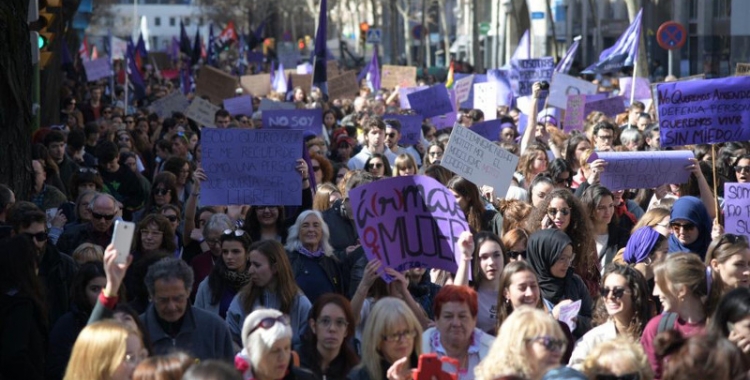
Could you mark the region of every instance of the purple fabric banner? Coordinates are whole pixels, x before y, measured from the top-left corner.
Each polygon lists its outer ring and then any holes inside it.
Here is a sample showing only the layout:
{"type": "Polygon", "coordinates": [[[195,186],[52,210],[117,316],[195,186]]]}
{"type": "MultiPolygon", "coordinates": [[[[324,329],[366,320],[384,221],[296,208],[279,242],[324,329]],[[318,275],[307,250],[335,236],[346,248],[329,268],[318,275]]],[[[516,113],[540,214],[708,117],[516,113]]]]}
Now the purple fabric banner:
{"type": "Polygon", "coordinates": [[[423,119],[420,115],[407,115],[387,114],[383,116],[383,120],[394,119],[399,121],[401,125],[401,137],[399,141],[399,145],[405,146],[417,144],[421,141],[421,127],[423,119]]]}
{"type": "Polygon", "coordinates": [[[472,125],[469,129],[487,139],[494,142],[499,141],[499,136],[501,129],[501,124],[499,119],[487,121],[472,125]]]}
{"type": "MultiPolygon", "coordinates": [[[[436,180],[426,176],[405,176],[384,179],[355,188],[349,192],[354,220],[364,250],[369,260],[378,259],[384,266],[403,271],[416,267],[441,269],[455,273],[460,254],[456,248],[457,241],[461,233],[469,229],[465,216],[451,192],[436,180]]],[[[386,282],[391,279],[384,275],[386,282]]]]}
{"type": "Polygon", "coordinates": [[[657,94],[656,105],[658,112],[662,147],[750,140],[750,76],[740,76],[717,79],[674,82],[657,85],[657,94]]]}
{"type": "Polygon", "coordinates": [[[453,105],[448,91],[442,83],[441,83],[424,90],[412,93],[407,95],[409,103],[412,109],[424,117],[428,118],[446,114],[454,111],[454,105],[453,105]]]}
{"type": "Polygon", "coordinates": [[[725,233],[729,233],[743,235],[750,238],[750,183],[725,183],[724,188],[724,221],[725,233]]]}
{"type": "Polygon", "coordinates": [[[205,128],[201,139],[203,159],[202,164],[208,178],[203,184],[201,201],[202,205],[301,205],[302,197],[302,182],[300,174],[295,170],[297,160],[302,158],[303,134],[302,130],[232,129],[205,128]]]}
{"type": "Polygon", "coordinates": [[[640,40],[642,15],[642,7],[628,28],[618,39],[615,44],[611,47],[602,51],[597,62],[587,68],[582,72],[587,74],[600,73],[605,73],[617,71],[624,67],[633,66],[637,60],[638,48],[640,40]]]}
{"type": "Polygon", "coordinates": [[[240,96],[223,100],[223,104],[225,109],[233,116],[242,115],[246,116],[251,117],[253,113],[252,97],[249,95],[240,96]]]}
{"type": "Polygon", "coordinates": [[[435,126],[437,130],[453,127],[457,120],[456,97],[456,93],[454,89],[450,89],[448,92],[450,100],[452,107],[452,111],[442,115],[429,118],[431,123],[435,126]]]}
{"type": "MultiPolygon", "coordinates": [[[[647,78],[636,77],[635,86],[635,94],[634,99],[639,100],[647,99],[651,99],[651,94],[650,83],[647,78]]],[[[632,89],[633,83],[632,77],[622,77],[618,79],[619,81],[619,94],[629,100],[632,89]]]]}
{"type": "Polygon", "coordinates": [[[408,99],[408,95],[412,93],[424,90],[429,88],[429,86],[419,86],[416,87],[399,88],[399,95],[400,107],[403,109],[412,109],[408,99]]]}
{"type": "Polygon", "coordinates": [[[690,171],[684,168],[691,164],[690,158],[694,158],[693,152],[688,150],[680,150],[678,151],[628,152],[596,152],[591,155],[588,162],[592,162],[597,159],[602,159],[607,162],[607,166],[600,176],[600,184],[611,190],[654,188],[664,184],[683,184],[689,179],[690,171]]]}
{"type": "Polygon", "coordinates": [[[322,132],[322,113],[321,109],[314,109],[310,110],[267,110],[263,111],[262,116],[263,127],[270,129],[300,129],[309,131],[319,136],[322,132]]]}

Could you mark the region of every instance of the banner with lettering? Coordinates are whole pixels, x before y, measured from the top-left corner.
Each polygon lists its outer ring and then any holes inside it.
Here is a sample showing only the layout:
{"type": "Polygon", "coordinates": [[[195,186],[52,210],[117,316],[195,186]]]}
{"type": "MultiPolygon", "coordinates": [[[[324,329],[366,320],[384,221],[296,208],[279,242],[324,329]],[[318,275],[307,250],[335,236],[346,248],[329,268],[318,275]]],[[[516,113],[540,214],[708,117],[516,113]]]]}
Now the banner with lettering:
{"type": "Polygon", "coordinates": [[[594,152],[587,161],[592,162],[597,159],[602,159],[607,162],[606,168],[600,175],[600,184],[611,190],[653,188],[666,184],[679,184],[686,183],[690,176],[690,171],[685,168],[691,164],[690,158],[694,158],[693,152],[688,150],[680,150],[676,151],[650,151],[628,152],[594,152]]]}
{"type": "Polygon", "coordinates": [[[750,238],[750,183],[725,183],[724,192],[724,228],[726,233],[739,234],[750,238]]]}

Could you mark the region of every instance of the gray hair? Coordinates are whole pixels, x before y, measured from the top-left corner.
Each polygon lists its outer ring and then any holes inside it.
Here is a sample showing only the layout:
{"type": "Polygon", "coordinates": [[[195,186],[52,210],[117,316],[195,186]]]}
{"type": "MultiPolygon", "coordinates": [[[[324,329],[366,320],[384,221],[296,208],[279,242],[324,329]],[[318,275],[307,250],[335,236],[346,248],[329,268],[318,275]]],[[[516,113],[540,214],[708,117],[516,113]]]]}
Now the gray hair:
{"type": "Polygon", "coordinates": [[[625,145],[632,142],[643,142],[644,140],[643,134],[637,129],[633,128],[627,128],[622,131],[620,136],[620,140],[621,144],[625,145]]]}
{"type": "Polygon", "coordinates": [[[158,280],[183,280],[186,289],[191,290],[194,282],[194,274],[192,268],[183,260],[171,257],[167,257],[158,261],[150,266],[145,277],[144,281],[150,296],[154,297],[155,287],[155,282],[158,280]]]}
{"type": "Polygon", "coordinates": [[[204,237],[207,236],[209,231],[217,231],[222,232],[227,229],[233,229],[234,226],[231,220],[226,214],[221,213],[217,213],[212,215],[206,223],[204,227],[202,232],[204,237]]]}
{"type": "Polygon", "coordinates": [[[251,363],[251,368],[258,368],[263,358],[277,341],[286,338],[292,339],[292,330],[291,326],[278,322],[268,329],[263,328],[255,329],[263,319],[268,318],[280,318],[284,313],[274,309],[263,309],[261,308],[254,311],[247,316],[243,324],[242,333],[242,338],[243,346],[247,352],[251,363]],[[252,329],[256,330],[251,333],[252,329]]]}
{"type": "Polygon", "coordinates": [[[309,216],[313,215],[318,219],[321,224],[322,232],[322,236],[320,246],[323,250],[325,255],[330,257],[333,256],[333,249],[329,242],[330,231],[320,212],[316,210],[308,210],[303,212],[298,216],[294,225],[289,228],[289,233],[287,239],[287,243],[285,247],[288,251],[293,252],[298,251],[303,245],[299,239],[299,234],[302,222],[309,216]]]}

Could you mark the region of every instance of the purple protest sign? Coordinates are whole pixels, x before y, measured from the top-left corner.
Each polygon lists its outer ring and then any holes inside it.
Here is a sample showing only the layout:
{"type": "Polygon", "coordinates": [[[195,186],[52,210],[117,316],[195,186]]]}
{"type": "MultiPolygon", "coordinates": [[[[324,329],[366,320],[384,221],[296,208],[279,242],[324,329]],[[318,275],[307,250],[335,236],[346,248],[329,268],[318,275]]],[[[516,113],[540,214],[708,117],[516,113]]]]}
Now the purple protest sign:
{"type": "Polygon", "coordinates": [[[565,109],[564,130],[567,134],[574,130],[583,131],[584,120],[586,116],[585,112],[585,108],[587,95],[568,95],[567,105],[565,109]]]}
{"type": "Polygon", "coordinates": [[[354,221],[364,250],[369,260],[378,259],[386,267],[401,271],[417,267],[441,269],[455,273],[460,254],[456,248],[457,241],[461,233],[469,229],[465,216],[451,192],[436,180],[426,176],[404,176],[384,179],[355,188],[349,192],[354,221]]]}
{"type": "Polygon", "coordinates": [[[252,96],[248,95],[240,96],[223,100],[223,104],[225,109],[233,116],[241,115],[248,116],[252,116],[253,112],[252,96]]]}
{"type": "Polygon", "coordinates": [[[297,159],[302,158],[303,130],[227,129],[205,128],[202,133],[202,165],[208,179],[203,183],[201,201],[202,205],[301,205],[302,195],[302,183],[300,175],[295,169],[297,159]]]}
{"type": "MultiPolygon", "coordinates": [[[[645,99],[651,99],[650,81],[646,78],[636,77],[635,86],[635,94],[634,99],[642,100],[645,99]]],[[[629,99],[632,90],[633,82],[632,77],[620,77],[619,80],[619,94],[629,99]]]]}
{"type": "Polygon", "coordinates": [[[408,95],[412,93],[424,90],[429,88],[429,86],[418,86],[416,87],[399,88],[399,97],[400,107],[403,109],[411,109],[411,107],[408,99],[408,95]]]}
{"type": "Polygon", "coordinates": [[[750,119],[750,75],[717,79],[673,82],[657,84],[657,106],[662,147],[698,144],[708,144],[735,141],[750,141],[750,129],[747,125],[750,119]]]}
{"type": "Polygon", "coordinates": [[[435,126],[437,130],[453,127],[457,121],[456,96],[456,91],[451,88],[448,92],[450,100],[452,107],[452,111],[443,115],[433,117],[429,118],[431,123],[435,126]]]}
{"type": "Polygon", "coordinates": [[[615,117],[619,114],[625,112],[626,108],[625,103],[625,99],[621,96],[617,96],[600,100],[591,101],[587,96],[584,112],[584,117],[595,111],[599,111],[611,118],[615,117]]]}
{"type": "Polygon", "coordinates": [[[724,188],[724,225],[725,233],[729,233],[743,235],[750,238],[750,183],[725,183],[724,188]]]}
{"type": "Polygon", "coordinates": [[[532,94],[532,83],[544,81],[550,82],[555,68],[554,57],[542,57],[544,58],[517,60],[518,66],[518,90],[515,96],[526,96],[532,94]]]}
{"type": "Polygon", "coordinates": [[[684,167],[691,164],[690,158],[694,158],[693,152],[686,150],[679,151],[605,152],[596,152],[591,155],[588,162],[592,162],[597,159],[602,159],[607,162],[607,166],[600,176],[600,184],[612,190],[654,188],[664,184],[681,184],[687,182],[691,172],[684,167]]]}
{"type": "Polygon", "coordinates": [[[87,79],[90,82],[96,81],[100,79],[109,77],[113,75],[110,59],[106,55],[105,57],[93,60],[83,61],[83,64],[85,71],[87,79]]]}
{"type": "Polygon", "coordinates": [[[474,81],[474,77],[475,76],[471,75],[457,80],[456,79],[454,87],[456,93],[457,101],[461,103],[468,100],[472,87],[474,81]]]}
{"type": "Polygon", "coordinates": [[[439,84],[431,86],[427,89],[415,92],[407,95],[411,108],[419,114],[427,118],[446,114],[454,111],[454,107],[447,89],[443,84],[439,84]]]}
{"type": "Polygon", "coordinates": [[[495,142],[499,140],[499,135],[502,128],[500,120],[496,119],[475,124],[469,128],[474,132],[491,141],[495,142]]]}
{"type": "Polygon", "coordinates": [[[309,110],[267,110],[263,111],[262,116],[263,127],[270,129],[298,129],[307,130],[319,136],[322,132],[322,113],[321,109],[313,109],[309,110]]]}
{"type": "Polygon", "coordinates": [[[420,115],[407,115],[387,114],[383,116],[383,120],[394,119],[399,121],[401,125],[401,137],[398,143],[403,146],[418,144],[421,139],[421,127],[423,119],[420,115]]]}

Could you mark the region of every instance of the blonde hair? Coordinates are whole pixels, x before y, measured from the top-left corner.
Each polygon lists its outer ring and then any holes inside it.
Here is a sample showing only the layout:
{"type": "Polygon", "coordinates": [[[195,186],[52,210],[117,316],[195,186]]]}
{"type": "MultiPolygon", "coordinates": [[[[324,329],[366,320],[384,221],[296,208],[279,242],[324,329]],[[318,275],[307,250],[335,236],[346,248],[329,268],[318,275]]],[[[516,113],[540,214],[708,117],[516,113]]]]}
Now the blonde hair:
{"type": "Polygon", "coordinates": [[[670,216],[670,210],[666,208],[660,207],[654,207],[646,212],[640,219],[636,224],[630,232],[633,233],[640,228],[646,226],[650,227],[654,227],[658,225],[663,219],[670,216]]]}
{"type": "Polygon", "coordinates": [[[76,380],[80,379],[101,380],[110,379],[120,365],[125,359],[127,348],[127,337],[135,336],[141,342],[140,334],[121,323],[113,320],[104,320],[86,326],[77,337],[65,373],[64,380],[76,380]]]}
{"type": "Polygon", "coordinates": [[[528,378],[539,378],[542,374],[535,374],[537,370],[528,358],[528,340],[537,337],[547,335],[557,339],[567,340],[557,321],[547,313],[539,309],[523,306],[513,311],[503,323],[496,338],[485,359],[474,369],[475,380],[493,380],[502,376],[513,375],[528,378]]]}
{"type": "Polygon", "coordinates": [[[78,265],[81,265],[88,262],[103,262],[103,250],[101,246],[91,243],[84,243],[79,245],[72,254],[72,258],[75,260],[78,265]]]}
{"type": "Polygon", "coordinates": [[[386,297],[377,301],[368,316],[362,335],[362,361],[358,367],[364,367],[369,375],[370,379],[377,379],[381,377],[384,369],[380,365],[385,359],[380,351],[380,345],[383,340],[383,336],[395,331],[391,330],[394,325],[399,322],[405,322],[409,329],[417,332],[413,339],[413,354],[420,355],[421,351],[421,342],[422,328],[415,315],[403,300],[391,297],[386,297]]]}
{"type": "Polygon", "coordinates": [[[412,168],[414,174],[417,174],[418,170],[416,163],[414,159],[410,154],[403,153],[396,157],[393,168],[393,177],[397,177],[403,175],[401,172],[400,166],[408,166],[412,168]]]}
{"type": "Polygon", "coordinates": [[[630,367],[637,371],[640,380],[652,380],[654,376],[651,367],[640,343],[634,341],[624,336],[620,336],[612,340],[606,341],[597,345],[590,351],[583,363],[582,371],[588,378],[592,379],[601,374],[613,374],[610,368],[614,363],[630,365],[630,367]]]}

